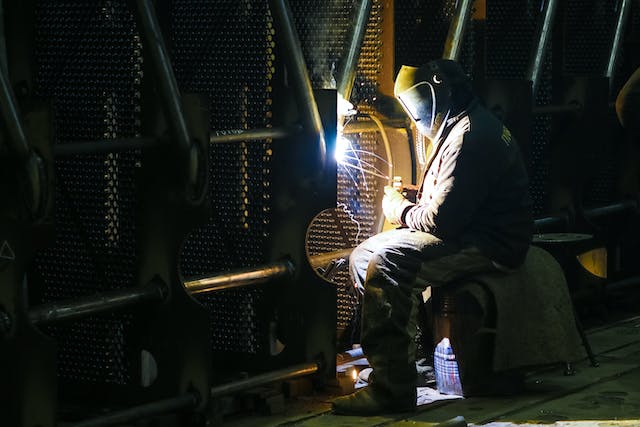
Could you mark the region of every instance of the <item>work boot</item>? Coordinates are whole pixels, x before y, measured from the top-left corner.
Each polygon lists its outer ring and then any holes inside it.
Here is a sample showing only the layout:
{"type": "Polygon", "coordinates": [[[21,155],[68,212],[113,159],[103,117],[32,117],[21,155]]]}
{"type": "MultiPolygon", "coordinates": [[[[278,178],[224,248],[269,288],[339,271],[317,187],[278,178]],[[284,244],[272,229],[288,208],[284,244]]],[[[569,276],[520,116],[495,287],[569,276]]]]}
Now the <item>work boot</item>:
{"type": "Polygon", "coordinates": [[[376,388],[374,383],[349,395],[337,398],[333,402],[333,409],[334,413],[344,415],[358,415],[367,416],[387,413],[406,412],[414,411],[416,408],[416,390],[414,386],[411,391],[399,395],[395,395],[376,388]]]}

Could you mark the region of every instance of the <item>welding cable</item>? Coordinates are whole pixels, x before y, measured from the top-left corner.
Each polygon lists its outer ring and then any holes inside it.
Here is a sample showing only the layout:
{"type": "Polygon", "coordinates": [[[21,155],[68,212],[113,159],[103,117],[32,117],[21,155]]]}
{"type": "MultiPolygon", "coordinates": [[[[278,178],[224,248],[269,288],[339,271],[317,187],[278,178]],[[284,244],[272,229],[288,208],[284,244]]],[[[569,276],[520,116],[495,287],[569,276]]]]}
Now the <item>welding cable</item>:
{"type": "MultiPolygon", "coordinates": [[[[393,161],[391,149],[388,137],[383,125],[378,118],[371,114],[360,114],[360,116],[364,116],[369,118],[375,123],[378,128],[382,138],[385,148],[387,158],[388,170],[388,185],[393,185],[393,161]]],[[[375,225],[377,232],[381,232],[383,230],[385,222],[385,216],[379,214],[378,217],[377,222],[375,225]]]]}
{"type": "Polygon", "coordinates": [[[393,185],[393,161],[391,149],[389,140],[385,129],[382,123],[378,118],[371,114],[359,114],[359,116],[366,117],[370,119],[375,123],[378,128],[382,138],[384,145],[387,158],[388,170],[388,185],[393,185]]]}

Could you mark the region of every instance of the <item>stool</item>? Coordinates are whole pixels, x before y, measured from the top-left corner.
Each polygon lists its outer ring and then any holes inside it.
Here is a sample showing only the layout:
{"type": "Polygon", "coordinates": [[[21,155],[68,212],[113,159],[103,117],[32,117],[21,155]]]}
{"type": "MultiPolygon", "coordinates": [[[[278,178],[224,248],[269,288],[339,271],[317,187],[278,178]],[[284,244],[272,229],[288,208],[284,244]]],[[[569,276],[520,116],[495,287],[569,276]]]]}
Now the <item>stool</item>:
{"type": "Polygon", "coordinates": [[[552,255],[539,247],[531,246],[524,264],[513,273],[496,272],[475,275],[441,287],[432,288],[431,319],[433,330],[433,346],[444,337],[449,338],[459,363],[459,368],[464,395],[510,393],[521,387],[524,370],[531,367],[576,360],[581,357],[582,338],[579,333],[570,296],[562,268],[552,255]]]}
{"type": "MultiPolygon", "coordinates": [[[[592,366],[596,367],[600,365],[596,359],[591,346],[585,333],[575,305],[577,297],[575,296],[585,293],[585,279],[589,273],[583,268],[578,260],[579,255],[597,246],[594,241],[593,236],[589,234],[573,233],[542,233],[533,236],[533,244],[547,250],[558,262],[564,271],[571,298],[576,325],[586,352],[592,366]]],[[[594,275],[589,275],[594,277],[591,284],[597,285],[602,281],[594,275]]],[[[570,365],[566,367],[570,371],[570,365]]]]}

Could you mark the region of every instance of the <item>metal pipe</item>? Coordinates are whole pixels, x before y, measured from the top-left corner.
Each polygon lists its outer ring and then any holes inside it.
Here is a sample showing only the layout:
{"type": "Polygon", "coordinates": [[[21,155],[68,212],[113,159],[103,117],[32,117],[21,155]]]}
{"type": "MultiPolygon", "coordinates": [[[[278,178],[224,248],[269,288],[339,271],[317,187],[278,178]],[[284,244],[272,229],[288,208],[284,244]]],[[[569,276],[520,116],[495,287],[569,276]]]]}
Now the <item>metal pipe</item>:
{"type": "Polygon", "coordinates": [[[567,228],[570,222],[568,215],[566,216],[561,216],[545,217],[534,220],[534,229],[538,232],[552,228],[558,227],[567,228]]]}
{"type": "Polygon", "coordinates": [[[161,282],[152,282],[147,285],[130,289],[124,289],[105,292],[97,295],[82,297],[74,300],[49,303],[30,309],[28,314],[30,319],[33,324],[46,324],[59,321],[70,320],[115,310],[136,304],[149,301],[161,301],[166,296],[166,290],[161,282]]]}
{"type": "Polygon", "coordinates": [[[181,98],[178,87],[157,18],[153,4],[151,0],[136,0],[137,8],[146,49],[149,53],[150,59],[157,82],[160,96],[169,126],[176,143],[181,150],[186,153],[191,149],[191,142],[185,117],[182,109],[181,98]]]}
{"type": "Polygon", "coordinates": [[[623,201],[603,206],[586,209],[584,213],[587,218],[594,219],[600,217],[623,212],[627,210],[634,209],[638,209],[638,202],[634,200],[625,200],[623,201]]]}
{"type": "Polygon", "coordinates": [[[557,7],[557,0],[547,0],[543,8],[542,19],[538,21],[536,32],[537,37],[533,38],[538,42],[534,43],[531,59],[526,72],[526,80],[532,81],[532,99],[536,99],[537,88],[545,57],[546,50],[551,36],[553,24],[557,7]]]}
{"type": "Polygon", "coordinates": [[[311,375],[319,372],[319,367],[318,363],[307,363],[297,365],[279,370],[257,375],[253,377],[225,384],[213,387],[211,390],[211,397],[213,398],[236,393],[274,382],[283,381],[290,379],[311,375]]]}
{"type": "Polygon", "coordinates": [[[196,393],[187,393],[180,396],[169,398],[119,411],[112,412],[105,415],[72,424],[68,427],[98,427],[118,425],[159,415],[197,407],[200,399],[196,393]]]}
{"type": "Polygon", "coordinates": [[[123,139],[109,139],[90,141],[72,142],[61,144],[57,144],[53,146],[53,154],[57,157],[66,157],[75,155],[92,154],[118,152],[137,149],[143,149],[151,147],[160,142],[158,139],[150,138],[125,138],[123,139]]]}
{"type": "Polygon", "coordinates": [[[616,64],[619,56],[620,47],[621,45],[625,27],[630,12],[631,0],[620,0],[618,3],[619,8],[618,18],[615,26],[611,48],[611,50],[608,61],[605,76],[609,78],[609,85],[612,86],[612,78],[615,71],[616,64]]]}
{"type": "Polygon", "coordinates": [[[299,39],[294,26],[290,9],[287,0],[268,0],[277,36],[282,44],[282,51],[289,71],[288,75],[292,84],[301,114],[304,129],[314,134],[317,138],[320,164],[323,170],[327,163],[326,142],[323,127],[306,66],[299,39]]]}
{"type": "Polygon", "coordinates": [[[270,281],[277,278],[293,276],[295,269],[293,265],[290,261],[283,261],[252,268],[244,269],[226,273],[211,277],[191,280],[184,282],[184,286],[189,293],[194,294],[218,291],[243,287],[254,285],[270,281]]]}
{"type": "Polygon", "coordinates": [[[337,259],[348,259],[350,255],[354,248],[350,248],[346,249],[336,251],[327,252],[311,256],[309,258],[310,265],[315,269],[326,265],[330,262],[337,259]]]}
{"type": "Polygon", "coordinates": [[[255,141],[267,139],[276,139],[285,138],[291,135],[299,129],[293,128],[288,128],[279,127],[275,128],[269,128],[245,130],[241,129],[221,131],[211,135],[209,139],[209,143],[224,143],[246,141],[255,141]]]}
{"type": "Polygon", "coordinates": [[[471,15],[473,0],[458,0],[456,10],[451,22],[445,43],[443,55],[443,58],[458,61],[459,59],[466,31],[466,27],[471,15]]]}
{"type": "Polygon", "coordinates": [[[336,79],[338,84],[337,91],[347,102],[350,99],[355,79],[357,66],[363,41],[365,36],[366,30],[372,7],[372,0],[361,0],[353,24],[346,55],[343,59],[339,73],[336,79]]]}
{"type": "MultiPolygon", "coordinates": [[[[634,200],[625,200],[623,201],[598,207],[591,208],[584,210],[583,214],[585,218],[592,220],[601,217],[623,212],[632,209],[638,209],[639,205],[638,201],[634,200]]],[[[569,226],[572,222],[568,214],[566,215],[561,215],[539,218],[534,221],[535,229],[540,230],[547,229],[552,227],[569,226]]]]}
{"type": "Polygon", "coordinates": [[[17,158],[24,161],[29,155],[29,145],[22,124],[15,99],[7,76],[0,69],[0,106],[2,117],[8,136],[8,142],[17,158]]]}
{"type": "MultiPolygon", "coordinates": [[[[372,121],[361,121],[352,121],[347,123],[344,127],[342,131],[343,134],[349,134],[369,132],[376,132],[380,131],[379,125],[372,121]]],[[[405,129],[408,123],[406,119],[389,119],[385,120],[379,120],[385,128],[405,129]]]]}

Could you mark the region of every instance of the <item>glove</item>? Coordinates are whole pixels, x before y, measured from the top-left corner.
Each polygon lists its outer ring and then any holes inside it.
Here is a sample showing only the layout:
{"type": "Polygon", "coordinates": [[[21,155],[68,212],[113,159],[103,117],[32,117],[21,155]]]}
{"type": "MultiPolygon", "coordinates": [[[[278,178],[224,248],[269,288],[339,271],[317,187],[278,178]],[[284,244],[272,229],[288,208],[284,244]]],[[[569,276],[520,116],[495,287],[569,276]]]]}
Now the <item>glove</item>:
{"type": "Polygon", "coordinates": [[[414,206],[416,206],[408,200],[399,192],[391,186],[385,186],[384,189],[385,194],[383,198],[382,205],[383,212],[388,222],[395,225],[404,225],[403,219],[405,211],[414,206]]]}

